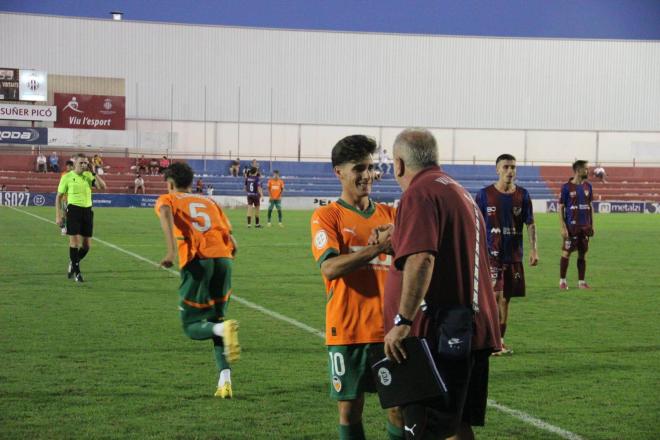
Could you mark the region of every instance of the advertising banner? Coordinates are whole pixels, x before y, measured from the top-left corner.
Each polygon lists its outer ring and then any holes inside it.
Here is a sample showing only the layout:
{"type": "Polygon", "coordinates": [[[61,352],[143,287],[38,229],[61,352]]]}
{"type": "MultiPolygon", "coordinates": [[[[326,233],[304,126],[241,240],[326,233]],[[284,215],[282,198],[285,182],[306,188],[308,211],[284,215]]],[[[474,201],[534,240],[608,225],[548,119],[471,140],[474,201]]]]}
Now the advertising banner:
{"type": "MultiPolygon", "coordinates": [[[[615,213],[660,213],[660,203],[629,201],[596,201],[592,202],[594,213],[600,213],[604,214],[615,213]]],[[[554,200],[548,200],[546,203],[546,212],[554,213],[558,212],[558,202],[554,200]]]]}
{"type": "Polygon", "coordinates": [[[24,101],[47,101],[47,73],[42,71],[30,70],[25,70],[21,69],[19,72],[19,100],[24,101]]]}
{"type": "Polygon", "coordinates": [[[18,104],[0,103],[0,120],[15,120],[38,121],[56,121],[57,111],[56,106],[34,105],[18,104]]]}
{"type": "Polygon", "coordinates": [[[6,126],[0,126],[0,144],[27,144],[32,145],[36,144],[45,145],[48,143],[48,128],[42,128],[20,127],[6,126]]]}
{"type": "Polygon", "coordinates": [[[77,94],[54,93],[54,99],[58,114],[54,126],[58,128],[96,129],[113,130],[125,130],[125,97],[121,96],[108,96],[77,94]]]}
{"type": "MultiPolygon", "coordinates": [[[[158,195],[112,194],[93,194],[93,204],[94,208],[103,207],[154,207],[158,195]]],[[[41,193],[10,191],[0,192],[0,206],[13,206],[17,207],[38,206],[54,206],[56,198],[56,193],[41,193]]]]}
{"type": "Polygon", "coordinates": [[[18,69],[4,68],[0,68],[0,100],[4,100],[19,101],[19,73],[18,69]]]}

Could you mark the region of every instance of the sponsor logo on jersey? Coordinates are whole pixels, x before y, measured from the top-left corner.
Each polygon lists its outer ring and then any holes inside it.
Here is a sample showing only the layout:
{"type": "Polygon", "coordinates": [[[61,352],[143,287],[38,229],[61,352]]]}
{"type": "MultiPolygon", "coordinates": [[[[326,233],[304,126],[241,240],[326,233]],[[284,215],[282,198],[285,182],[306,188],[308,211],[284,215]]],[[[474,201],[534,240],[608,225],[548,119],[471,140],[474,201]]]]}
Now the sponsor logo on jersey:
{"type": "MultiPolygon", "coordinates": [[[[392,256],[385,254],[380,254],[369,261],[369,265],[381,266],[385,266],[389,267],[392,262],[392,256]]],[[[357,252],[366,246],[350,246],[350,250],[353,254],[353,252],[357,252]]]]}
{"type": "Polygon", "coordinates": [[[487,206],[486,210],[488,215],[495,213],[496,211],[496,207],[494,206],[487,206]]]}
{"type": "Polygon", "coordinates": [[[490,232],[492,234],[499,234],[501,233],[501,229],[499,228],[493,227],[490,232]]]}
{"type": "Polygon", "coordinates": [[[570,193],[569,191],[569,196],[571,197],[575,197],[577,193],[575,192],[577,191],[571,191],[570,193]]]}
{"type": "Polygon", "coordinates": [[[328,241],[328,236],[325,230],[320,230],[315,234],[314,241],[315,245],[318,250],[322,249],[326,246],[328,241]]]}
{"type": "Polygon", "coordinates": [[[354,229],[348,228],[344,228],[343,227],[342,232],[347,232],[353,235],[357,235],[354,229]]]}
{"type": "Polygon", "coordinates": [[[515,206],[517,207],[513,207],[513,215],[516,216],[520,216],[523,208],[515,206]]]}

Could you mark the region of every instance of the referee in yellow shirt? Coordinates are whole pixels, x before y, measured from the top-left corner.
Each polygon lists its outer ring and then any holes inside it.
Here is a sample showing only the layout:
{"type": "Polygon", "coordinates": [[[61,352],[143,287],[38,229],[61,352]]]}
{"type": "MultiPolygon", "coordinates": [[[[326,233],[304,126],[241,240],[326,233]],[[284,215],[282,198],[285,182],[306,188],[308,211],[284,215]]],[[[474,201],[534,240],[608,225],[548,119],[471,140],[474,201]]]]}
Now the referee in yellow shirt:
{"type": "Polygon", "coordinates": [[[63,175],[59,183],[55,202],[56,210],[56,221],[58,225],[63,225],[64,213],[62,209],[62,200],[66,195],[68,205],[66,211],[67,236],[69,234],[69,244],[70,262],[68,268],[68,279],[74,278],[76,282],[84,282],[80,269],[79,263],[86,256],[90,249],[93,232],[92,187],[102,190],[106,188],[106,183],[91,170],[89,159],[83,154],[79,154],[75,157],[73,170],[63,175]]]}

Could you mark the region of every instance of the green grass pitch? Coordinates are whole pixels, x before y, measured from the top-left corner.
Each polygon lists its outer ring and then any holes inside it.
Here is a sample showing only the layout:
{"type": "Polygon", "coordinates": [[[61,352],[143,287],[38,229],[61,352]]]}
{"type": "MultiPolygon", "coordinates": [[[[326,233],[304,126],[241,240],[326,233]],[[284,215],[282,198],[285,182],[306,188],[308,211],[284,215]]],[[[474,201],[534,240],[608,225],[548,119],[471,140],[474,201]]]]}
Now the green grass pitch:
{"type": "MultiPolygon", "coordinates": [[[[95,236],[135,255],[129,255],[98,241],[82,265],[86,283],[79,285],[66,279],[67,243],[57,227],[25,213],[53,220],[54,208],[23,208],[19,210],[2,207],[0,219],[0,438],[75,438],[336,439],[336,404],[329,399],[326,375],[327,354],[320,337],[237,302],[231,303],[229,314],[241,322],[242,359],[233,366],[234,400],[225,401],[212,397],[217,379],[210,342],[189,340],[182,333],[177,310],[178,277],[141,259],[158,262],[166,250],[153,209],[95,209],[95,236]]],[[[570,291],[557,290],[560,241],[557,216],[539,214],[540,267],[527,269],[528,297],[512,301],[507,343],[516,350],[512,357],[492,359],[490,399],[588,439],[660,439],[660,269],[660,215],[597,215],[586,276],[594,289],[578,292],[574,255],[569,272],[570,291]]],[[[235,265],[234,294],[322,331],[324,319],[324,290],[317,267],[310,256],[309,212],[285,212],[286,228],[246,229],[243,210],[228,210],[240,247],[235,265]]],[[[490,407],[485,428],[477,429],[477,437],[493,439],[553,439],[561,437],[490,407]]],[[[373,395],[365,405],[365,428],[369,439],[385,439],[385,415],[373,395]]]]}

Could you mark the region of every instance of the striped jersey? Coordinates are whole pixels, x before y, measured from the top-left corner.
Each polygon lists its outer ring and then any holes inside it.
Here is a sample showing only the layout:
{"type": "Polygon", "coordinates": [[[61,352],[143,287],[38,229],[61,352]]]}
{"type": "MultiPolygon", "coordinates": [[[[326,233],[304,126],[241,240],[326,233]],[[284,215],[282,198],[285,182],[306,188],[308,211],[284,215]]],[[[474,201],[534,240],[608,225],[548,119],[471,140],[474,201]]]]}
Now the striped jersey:
{"type": "Polygon", "coordinates": [[[563,184],[561,189],[559,203],[564,206],[564,221],[569,230],[584,227],[592,227],[592,214],[591,203],[593,199],[593,193],[592,186],[588,181],[584,181],[580,184],[575,184],[572,177],[567,183],[563,184]]]}
{"type": "Polygon", "coordinates": [[[513,193],[502,193],[493,184],[482,189],[477,193],[476,201],[485,220],[489,252],[492,257],[503,263],[517,263],[523,261],[523,224],[529,225],[534,222],[532,203],[529,193],[525,188],[517,186],[513,193]]]}

